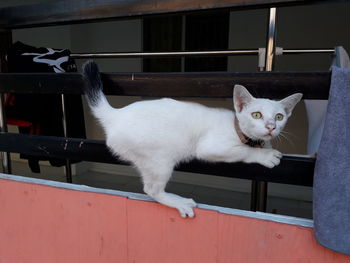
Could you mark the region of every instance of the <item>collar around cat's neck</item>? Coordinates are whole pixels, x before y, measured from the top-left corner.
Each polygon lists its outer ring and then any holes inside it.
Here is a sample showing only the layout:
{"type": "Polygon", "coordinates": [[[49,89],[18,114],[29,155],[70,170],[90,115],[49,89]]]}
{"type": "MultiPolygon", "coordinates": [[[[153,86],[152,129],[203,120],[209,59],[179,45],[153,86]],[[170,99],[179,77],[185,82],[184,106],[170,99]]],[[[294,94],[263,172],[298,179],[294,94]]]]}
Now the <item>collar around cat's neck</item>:
{"type": "Polygon", "coordinates": [[[237,117],[235,115],[234,125],[236,132],[242,143],[247,145],[251,147],[258,148],[262,148],[264,145],[265,144],[263,140],[254,140],[245,135],[242,131],[239,125],[239,122],[237,117]]]}

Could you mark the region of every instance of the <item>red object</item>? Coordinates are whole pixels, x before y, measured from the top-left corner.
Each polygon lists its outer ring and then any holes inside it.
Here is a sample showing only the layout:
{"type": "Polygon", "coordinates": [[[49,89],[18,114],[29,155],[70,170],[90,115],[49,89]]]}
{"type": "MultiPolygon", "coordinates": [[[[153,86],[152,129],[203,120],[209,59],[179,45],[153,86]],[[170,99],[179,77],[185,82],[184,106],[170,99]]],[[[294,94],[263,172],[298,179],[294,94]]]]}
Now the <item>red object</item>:
{"type": "Polygon", "coordinates": [[[28,121],[21,120],[8,118],[6,121],[8,125],[12,125],[22,127],[28,127],[33,126],[31,125],[33,124],[28,121]]]}
{"type": "Polygon", "coordinates": [[[122,196],[72,190],[30,183],[19,182],[7,179],[0,179],[0,262],[9,263],[35,263],[40,262],[91,263],[131,262],[154,263],[186,262],[217,263],[265,263],[328,262],[341,263],[350,262],[350,257],[324,248],[314,241],[312,228],[298,226],[239,216],[223,214],[213,210],[195,209],[196,217],[192,219],[182,219],[176,210],[164,206],[157,203],[130,199],[122,196]]]}

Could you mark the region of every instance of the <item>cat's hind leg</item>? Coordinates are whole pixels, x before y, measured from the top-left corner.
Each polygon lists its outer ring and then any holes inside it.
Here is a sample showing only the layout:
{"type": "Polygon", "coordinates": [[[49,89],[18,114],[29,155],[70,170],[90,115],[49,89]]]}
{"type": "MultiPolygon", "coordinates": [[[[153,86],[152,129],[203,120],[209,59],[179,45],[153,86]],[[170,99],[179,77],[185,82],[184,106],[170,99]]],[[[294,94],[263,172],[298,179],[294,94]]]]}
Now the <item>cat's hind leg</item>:
{"type": "Polygon", "coordinates": [[[144,186],[144,191],[155,200],[160,203],[167,206],[172,207],[177,209],[182,217],[190,217],[190,218],[194,217],[194,213],[193,209],[196,205],[196,204],[193,199],[189,198],[184,198],[178,195],[173,194],[171,193],[165,192],[165,184],[158,183],[154,182],[146,182],[144,186]]]}
{"type": "Polygon", "coordinates": [[[144,192],[151,197],[156,201],[164,205],[175,208],[177,209],[182,217],[194,217],[194,213],[193,209],[196,205],[193,199],[189,198],[184,198],[178,195],[166,192],[165,191],[165,187],[171,176],[172,172],[173,166],[169,167],[162,167],[158,163],[153,166],[148,163],[146,168],[144,165],[143,167],[137,166],[141,174],[144,186],[144,192]]]}

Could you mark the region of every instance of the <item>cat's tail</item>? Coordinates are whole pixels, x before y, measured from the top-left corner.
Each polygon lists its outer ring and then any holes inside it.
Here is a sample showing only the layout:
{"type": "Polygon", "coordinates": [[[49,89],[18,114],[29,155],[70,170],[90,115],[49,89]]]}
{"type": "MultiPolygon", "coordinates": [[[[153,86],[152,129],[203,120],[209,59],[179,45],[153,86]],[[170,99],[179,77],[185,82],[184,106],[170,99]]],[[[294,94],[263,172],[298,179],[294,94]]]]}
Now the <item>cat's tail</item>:
{"type": "Polygon", "coordinates": [[[87,99],[89,105],[93,113],[100,121],[104,122],[106,118],[108,118],[109,113],[115,109],[111,107],[105,96],[103,92],[103,87],[99,70],[97,64],[93,61],[87,61],[83,66],[83,78],[85,83],[84,88],[84,92],[87,99]]]}

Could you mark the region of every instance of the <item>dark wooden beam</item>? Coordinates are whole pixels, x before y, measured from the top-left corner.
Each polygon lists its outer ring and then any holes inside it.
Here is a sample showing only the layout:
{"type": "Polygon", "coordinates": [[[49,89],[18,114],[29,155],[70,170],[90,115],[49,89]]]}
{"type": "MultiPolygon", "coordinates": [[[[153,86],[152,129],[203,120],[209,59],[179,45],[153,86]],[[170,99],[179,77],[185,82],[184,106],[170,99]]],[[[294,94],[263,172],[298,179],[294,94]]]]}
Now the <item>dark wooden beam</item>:
{"type": "Polygon", "coordinates": [[[67,159],[79,161],[81,160],[86,161],[91,161],[108,163],[125,164],[127,163],[119,161],[111,155],[103,141],[99,141],[82,139],[58,137],[26,135],[22,134],[6,133],[0,133],[0,151],[5,151],[45,157],[67,159]]]}
{"type": "MultiPolygon", "coordinates": [[[[112,156],[103,141],[43,136],[36,136],[6,133],[0,133],[0,151],[14,152],[46,157],[88,161],[117,164],[129,164],[112,156]]],[[[197,173],[207,174],[219,176],[271,182],[297,185],[312,186],[315,161],[313,159],[298,157],[283,157],[280,165],[272,169],[266,168],[257,164],[231,163],[209,163],[196,160],[178,166],[175,170],[197,173]]]]}
{"type": "MultiPolygon", "coordinates": [[[[0,72],[5,73],[3,72],[8,72],[6,57],[8,50],[12,43],[12,30],[0,29],[0,72]]],[[[2,132],[6,132],[8,131],[6,121],[6,116],[4,107],[5,103],[5,94],[4,94],[0,92],[0,131],[2,132]]],[[[2,158],[1,162],[2,172],[10,174],[11,172],[11,162],[10,153],[6,152],[3,152],[2,154],[1,152],[2,158]]]]}
{"type": "Polygon", "coordinates": [[[310,4],[321,2],[334,2],[336,1],[318,0],[117,0],[113,1],[109,0],[61,0],[35,4],[10,7],[0,9],[0,28],[18,28],[44,26],[62,24],[81,23],[100,20],[108,20],[120,18],[132,18],[150,15],[189,12],[213,9],[233,8],[265,8],[271,6],[310,4]]]}
{"type": "MultiPolygon", "coordinates": [[[[200,97],[223,98],[231,98],[234,85],[239,84],[246,86],[252,93],[255,97],[265,97],[273,99],[279,99],[296,92],[300,92],[304,94],[304,99],[327,99],[329,91],[331,72],[264,72],[242,73],[221,72],[193,73],[122,73],[102,74],[105,92],[109,95],[128,96],[161,97],[200,97]]],[[[76,73],[62,73],[58,74],[54,73],[36,74],[14,73],[5,73],[0,75],[0,92],[25,93],[46,93],[82,94],[82,88],[83,82],[80,74],[76,73]]]]}

